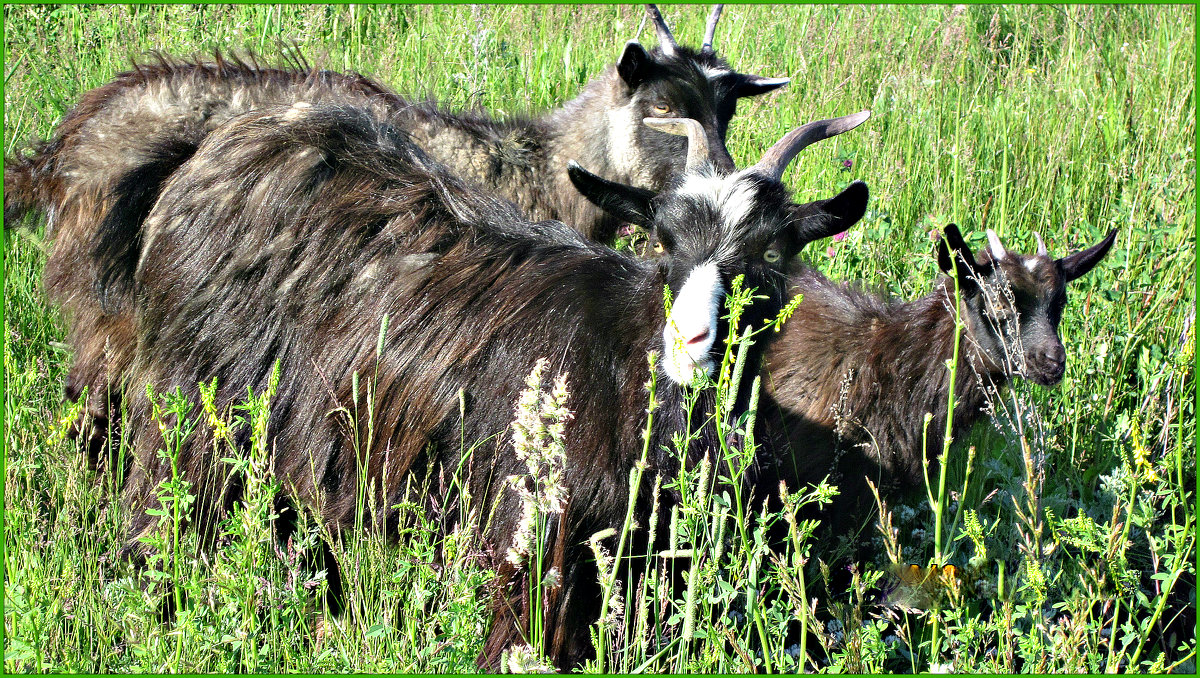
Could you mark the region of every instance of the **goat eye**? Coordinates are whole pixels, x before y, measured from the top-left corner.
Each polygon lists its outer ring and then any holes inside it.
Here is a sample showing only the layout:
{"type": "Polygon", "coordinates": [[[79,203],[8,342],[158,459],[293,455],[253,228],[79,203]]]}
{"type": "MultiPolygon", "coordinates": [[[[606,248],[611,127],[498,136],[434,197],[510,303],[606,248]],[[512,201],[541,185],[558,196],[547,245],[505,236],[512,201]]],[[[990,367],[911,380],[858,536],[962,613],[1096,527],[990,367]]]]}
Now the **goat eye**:
{"type": "Polygon", "coordinates": [[[654,104],[653,108],[654,114],[662,116],[667,115],[672,112],[672,108],[668,105],[664,103],[654,104]]]}
{"type": "Polygon", "coordinates": [[[664,252],[664,247],[661,241],[656,241],[653,246],[654,252],[660,254],[664,252]]]}
{"type": "Polygon", "coordinates": [[[769,248],[763,253],[763,258],[766,262],[774,264],[780,261],[782,256],[780,251],[775,248],[769,248]]]}

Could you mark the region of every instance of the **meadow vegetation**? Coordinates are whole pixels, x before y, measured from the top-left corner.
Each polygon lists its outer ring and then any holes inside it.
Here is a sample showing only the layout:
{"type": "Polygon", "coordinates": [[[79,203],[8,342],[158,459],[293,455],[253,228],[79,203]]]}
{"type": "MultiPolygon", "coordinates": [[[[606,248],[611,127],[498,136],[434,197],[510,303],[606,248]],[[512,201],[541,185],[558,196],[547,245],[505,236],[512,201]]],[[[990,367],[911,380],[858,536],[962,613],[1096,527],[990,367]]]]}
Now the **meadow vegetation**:
{"type": "MultiPolygon", "coordinates": [[[[717,32],[716,49],[742,71],[792,77],[788,88],[743,102],[727,139],[731,155],[743,166],[796,124],[870,108],[867,124],[801,154],[783,178],[802,202],[864,179],[873,193],[867,216],[840,241],[817,243],[802,255],[834,279],[859,280],[904,299],[925,294],[937,276],[933,235],[953,221],[979,250],[990,226],[1014,249],[1033,253],[1038,230],[1055,257],[1086,247],[1117,227],[1117,245],[1095,271],[1074,283],[1060,330],[1068,355],[1066,378],[1052,391],[1019,382],[993,403],[988,420],[950,448],[946,489],[888,498],[883,516],[855,536],[827,537],[794,515],[833,488],[792,488],[780,515],[747,504],[734,489],[754,450],[725,450],[723,466],[695,468],[676,478],[632,477],[631,483],[673,485],[683,498],[671,520],[671,550],[650,556],[647,579],[623,582],[613,564],[626,553],[595,548],[606,596],[595,639],[602,652],[588,668],[601,671],[1060,672],[1194,672],[1196,643],[1195,214],[1195,8],[1182,6],[729,6],[717,32]],[[764,534],[773,520],[789,525],[788,545],[772,549],[764,534]]],[[[138,573],[118,560],[126,520],[110,479],[94,475],[65,432],[76,411],[61,395],[70,353],[61,342],[65,320],[43,300],[39,281],[49,244],[39,227],[4,232],[4,670],[12,672],[471,672],[486,633],[489,574],[467,509],[460,529],[443,537],[420,502],[404,505],[400,538],[365,530],[333,535],[301,507],[286,540],[273,531],[282,488],[271,472],[264,420],[269,391],[228,413],[157,394],[170,444],[196,427],[246,426],[253,432],[250,450],[218,449],[246,486],[246,500],[224,519],[217,548],[202,550],[179,519],[192,497],[181,478],[161,486],[150,568],[138,573]]],[[[50,132],[77,98],[153,49],[174,55],[245,48],[270,57],[297,52],[324,68],[362,71],[405,93],[509,116],[556,106],[615,59],[627,38],[655,44],[641,6],[4,6],[5,155],[50,132]]],[[[578,394],[547,391],[526,397],[522,421],[552,425],[578,394]]],[[[707,12],[699,7],[662,6],[679,41],[697,45],[707,12]]],[[[514,648],[506,669],[538,669],[538,648],[514,648]]],[[[528,555],[536,584],[555,586],[538,571],[536,533],[528,555]]],[[[369,402],[355,413],[368,426],[369,402]]]]}

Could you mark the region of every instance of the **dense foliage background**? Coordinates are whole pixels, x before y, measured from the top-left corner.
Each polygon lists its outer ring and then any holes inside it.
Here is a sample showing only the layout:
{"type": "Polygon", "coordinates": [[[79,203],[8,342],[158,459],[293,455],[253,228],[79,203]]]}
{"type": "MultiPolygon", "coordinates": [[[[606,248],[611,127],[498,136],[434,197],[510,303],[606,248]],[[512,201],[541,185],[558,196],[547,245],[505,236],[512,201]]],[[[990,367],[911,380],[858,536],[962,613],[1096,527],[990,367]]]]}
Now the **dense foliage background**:
{"type": "MultiPolygon", "coordinates": [[[[1035,229],[1057,256],[1091,245],[1115,226],[1118,244],[1096,271],[1072,285],[1061,333],[1069,355],[1066,379],[1052,391],[1018,383],[983,424],[951,451],[951,498],[935,511],[925,494],[889,503],[890,536],[867,530],[877,560],[855,564],[849,587],[826,583],[848,567],[846,544],[806,540],[789,554],[725,553],[700,530],[682,529],[698,554],[710,544],[686,592],[639,586],[607,628],[606,670],[728,670],[816,668],[849,672],[1195,670],[1195,9],[1181,6],[728,6],[715,45],[739,70],[793,78],[779,93],[742,102],[727,143],[738,164],[750,163],[788,129],[807,120],[872,109],[864,127],[803,153],[784,178],[802,200],[863,178],[874,196],[867,217],[841,241],[813,247],[803,255],[836,279],[858,279],[905,299],[927,293],[937,275],[930,233],[948,222],[959,223],[978,247],[985,227],[997,230],[1011,248],[1033,252],[1035,229]],[[936,552],[960,569],[961,582],[907,585],[895,575],[907,564],[928,565],[936,552]],[[775,592],[762,617],[768,638],[746,631],[747,595],[775,592]],[[932,542],[935,513],[953,527],[940,545],[932,542]],[[800,620],[809,634],[803,646],[783,631],[800,620]],[[809,591],[796,594],[797,573],[807,572],[809,591]]],[[[5,500],[5,670],[10,671],[471,671],[487,625],[482,602],[487,575],[466,532],[443,543],[420,528],[396,542],[365,534],[333,546],[346,583],[346,612],[323,612],[324,566],[312,558],[321,526],[307,524],[293,544],[276,545],[268,521],[275,482],[261,471],[261,490],[228,527],[225,549],[173,563],[149,583],[113,560],[124,517],[63,433],[74,409],[60,397],[70,354],[61,343],[64,321],[44,300],[38,283],[48,247],[38,230],[4,231],[5,500]],[[183,612],[161,617],[169,598],[183,612]]],[[[176,55],[246,47],[270,58],[296,50],[321,67],[361,71],[405,93],[432,97],[452,109],[479,107],[501,117],[541,111],[564,101],[615,59],[627,38],[655,44],[641,6],[4,6],[5,154],[49,133],[76,99],[152,49],[176,55]]],[[[664,5],[663,12],[681,43],[698,44],[708,8],[664,5]]],[[[710,524],[720,497],[682,517],[693,527],[710,524]]]]}

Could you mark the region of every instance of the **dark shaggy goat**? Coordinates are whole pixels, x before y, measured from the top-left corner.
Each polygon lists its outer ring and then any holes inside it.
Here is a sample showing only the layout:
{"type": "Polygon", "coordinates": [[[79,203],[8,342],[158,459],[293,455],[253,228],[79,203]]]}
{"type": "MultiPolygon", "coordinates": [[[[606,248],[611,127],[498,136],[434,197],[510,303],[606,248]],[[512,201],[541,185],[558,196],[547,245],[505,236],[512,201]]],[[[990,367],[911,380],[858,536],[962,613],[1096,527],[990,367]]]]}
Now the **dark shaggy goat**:
{"type": "MultiPolygon", "coordinates": [[[[792,289],[805,297],[766,355],[764,384],[775,402],[762,408],[778,447],[791,447],[792,455],[781,456],[780,476],[814,484],[829,474],[842,491],[837,510],[826,512],[843,529],[864,516],[845,509],[871,499],[864,477],[881,487],[910,487],[923,485],[925,467],[941,452],[950,379],[946,364],[952,359],[954,344],[954,280],[942,277],[931,294],[911,302],[891,302],[852,286],[832,282],[807,266],[789,279],[792,289]],[[931,412],[927,450],[922,450],[924,415],[931,412]]],[[[1051,259],[1040,239],[1037,254],[1024,255],[1006,250],[995,233],[988,231],[989,247],[975,258],[955,225],[949,225],[937,247],[938,265],[947,274],[956,268],[961,288],[961,316],[965,325],[960,342],[952,436],[962,436],[981,416],[988,393],[1018,375],[1045,387],[1057,384],[1063,377],[1066,353],[1056,330],[1066,303],[1066,284],[1088,273],[1110,251],[1116,230],[1093,247],[1058,260],[1051,259]]]]}
{"type": "MultiPolygon", "coordinates": [[[[525,377],[542,357],[551,373],[568,373],[573,417],[566,426],[565,512],[552,523],[548,555],[564,581],[548,603],[546,646],[558,667],[576,666],[591,653],[588,629],[598,612],[597,572],[584,544],[595,532],[620,526],[625,513],[628,477],[642,450],[650,351],[662,352],[649,472],[669,472],[675,460],[659,450],[686,426],[684,383],[721,360],[728,322],[719,310],[737,274],[761,294],[743,318],[758,325],[773,317],[786,301],[784,263],[807,242],[846,229],[862,216],[868,194],[859,182],[829,200],[793,205],[779,179],[788,160],[804,145],[853,127],[866,116],[811,123],[787,135],[752,168],[723,176],[707,159],[704,133],[695,121],[664,123],[689,132],[688,171],[663,194],[602,179],[572,164],[571,177],[590,200],[653,224],[667,244],[664,256],[651,262],[612,250],[555,221],[530,223],[517,208],[473,188],[432,161],[401,132],[361,109],[299,105],[246,115],[211,134],[192,158],[170,177],[146,222],[147,239],[137,270],[137,359],[127,374],[130,440],[137,457],[123,498],[136,514],[132,537],[154,528],[155,487],[172,469],[156,452],[163,443],[146,389],[180,392],[198,404],[197,383],[217,378],[217,408],[266,388],[276,362],[281,369],[268,429],[274,471],[290,499],[314,507],[334,528],[352,525],[359,490],[374,498],[372,524],[392,530],[408,483],[428,484],[442,509],[458,501],[449,478],[460,465],[474,505],[491,514],[484,532],[502,579],[515,574],[503,559],[521,514],[518,499],[503,479],[525,472],[506,433],[525,377]],[[373,382],[374,424],[353,426],[338,409],[368,396],[354,385],[373,382]],[[674,292],[670,317],[663,313],[663,285],[674,292]],[[464,464],[463,448],[480,441],[464,464]]],[[[179,448],[179,470],[198,492],[194,518],[202,531],[237,497],[237,482],[228,483],[204,425],[179,448]]],[[[516,605],[501,604],[484,652],[491,666],[528,623],[516,605]]],[[[689,460],[717,449],[713,430],[704,430],[689,460]]],[[[750,374],[758,368],[760,349],[751,352],[750,374]]],[[[705,393],[700,406],[712,409],[713,394],[705,393]]],[[[246,446],[243,429],[233,439],[246,446]]]]}
{"type": "Polygon", "coordinates": [[[684,140],[641,125],[643,117],[686,117],[699,120],[705,130],[713,164],[726,172],[734,168],[722,142],[739,97],[768,93],[789,81],[737,73],[712,50],[716,11],[699,52],[677,44],[654,7],[649,8],[661,45],[650,52],[631,40],[615,64],[584,87],[575,99],[539,117],[498,121],[484,115],[446,112],[429,103],[411,101],[360,75],[317,70],[299,62],[283,68],[264,67],[252,60],[176,61],[161,56],[156,64],[141,65],[84,94],[47,143],[36,146],[33,155],[5,161],[5,223],[12,225],[34,209],[47,214],[47,234],[57,236],[45,269],[44,283],[49,299],[71,319],[68,340],[76,355],[64,389],[72,401],[88,388],[87,411],[102,432],[91,441],[101,445],[109,411],[117,407],[109,390],[130,361],[133,338],[130,307],[132,279],[142,240],[142,223],[166,178],[191,154],[206,135],[236,115],[265,106],[298,102],[344,104],[370,108],[408,132],[420,147],[459,176],[518,205],[531,219],[559,219],[600,241],[610,241],[619,222],[592,205],[570,185],[565,166],[570,158],[614,180],[660,191],[681,168],[684,140]]]}

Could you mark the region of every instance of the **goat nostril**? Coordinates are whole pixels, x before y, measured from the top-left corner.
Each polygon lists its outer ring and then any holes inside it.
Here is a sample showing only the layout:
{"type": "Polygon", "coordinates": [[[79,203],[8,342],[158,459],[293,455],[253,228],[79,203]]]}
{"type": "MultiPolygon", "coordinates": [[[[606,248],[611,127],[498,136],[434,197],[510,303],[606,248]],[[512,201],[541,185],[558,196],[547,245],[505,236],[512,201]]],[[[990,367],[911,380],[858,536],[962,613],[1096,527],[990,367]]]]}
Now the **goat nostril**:
{"type": "Polygon", "coordinates": [[[710,335],[709,329],[705,329],[703,332],[688,339],[686,343],[690,346],[696,344],[700,343],[708,339],[710,335]]]}

